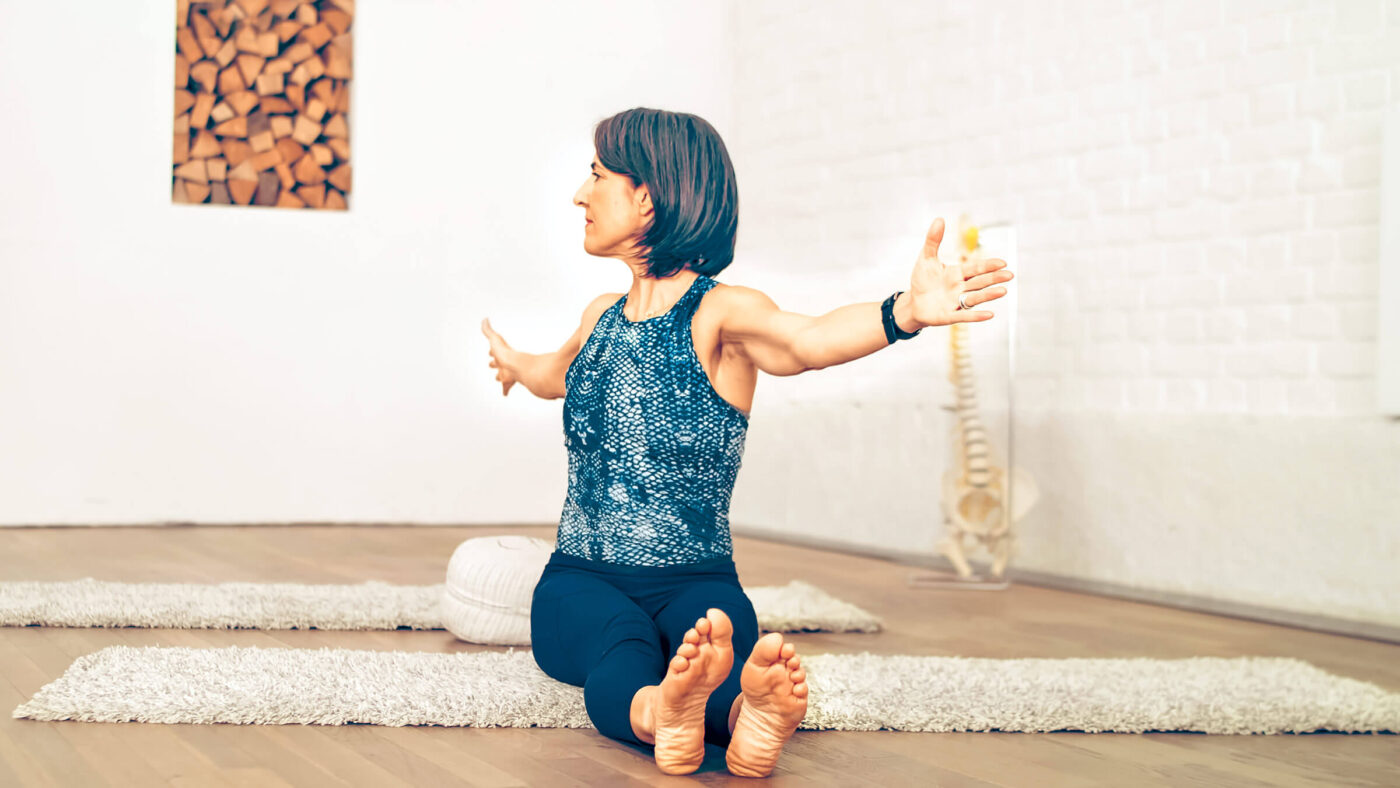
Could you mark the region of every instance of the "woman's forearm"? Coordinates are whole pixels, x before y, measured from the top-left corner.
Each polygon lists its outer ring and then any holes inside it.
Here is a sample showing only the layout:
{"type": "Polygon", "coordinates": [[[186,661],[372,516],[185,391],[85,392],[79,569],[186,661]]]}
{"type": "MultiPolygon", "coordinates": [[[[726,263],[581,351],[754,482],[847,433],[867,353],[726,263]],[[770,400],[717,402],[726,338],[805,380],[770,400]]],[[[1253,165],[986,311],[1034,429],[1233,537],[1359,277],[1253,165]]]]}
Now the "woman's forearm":
{"type": "Polygon", "coordinates": [[[560,368],[558,352],[535,354],[513,351],[507,361],[510,371],[520,384],[524,385],[532,394],[543,399],[555,399],[565,397],[564,370],[560,368]]]}
{"type": "MultiPolygon", "coordinates": [[[[798,339],[798,355],[810,369],[820,369],[845,363],[868,355],[889,346],[884,331],[881,316],[881,302],[863,302],[844,306],[815,318],[802,332],[798,339]]],[[[911,332],[921,327],[908,312],[908,293],[899,296],[894,305],[894,318],[901,330],[911,332]]]]}

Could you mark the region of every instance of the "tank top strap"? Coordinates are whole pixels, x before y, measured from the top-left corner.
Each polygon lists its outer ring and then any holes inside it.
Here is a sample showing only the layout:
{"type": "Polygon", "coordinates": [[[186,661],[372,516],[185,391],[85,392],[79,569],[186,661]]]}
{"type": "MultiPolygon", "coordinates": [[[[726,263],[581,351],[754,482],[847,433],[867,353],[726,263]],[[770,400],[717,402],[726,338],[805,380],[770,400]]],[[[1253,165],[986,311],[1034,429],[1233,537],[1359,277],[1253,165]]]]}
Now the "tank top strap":
{"type": "Polygon", "coordinates": [[[697,279],[679,302],[675,305],[676,321],[677,325],[688,325],[693,317],[704,294],[714,287],[718,283],[713,279],[702,274],[697,279]]]}

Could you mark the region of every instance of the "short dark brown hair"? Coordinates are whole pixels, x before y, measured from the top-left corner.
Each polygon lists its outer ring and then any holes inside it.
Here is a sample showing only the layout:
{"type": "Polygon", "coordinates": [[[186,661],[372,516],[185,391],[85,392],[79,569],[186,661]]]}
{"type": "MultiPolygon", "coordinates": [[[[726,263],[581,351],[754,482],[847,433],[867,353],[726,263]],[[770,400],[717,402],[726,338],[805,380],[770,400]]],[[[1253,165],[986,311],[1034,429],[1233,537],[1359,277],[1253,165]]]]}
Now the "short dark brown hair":
{"type": "Polygon", "coordinates": [[[668,277],[687,268],[712,277],[732,263],[737,232],[738,196],[734,168],[721,137],[707,121],[695,115],[640,107],[623,111],[597,123],[593,137],[599,161],[609,170],[627,176],[635,186],[647,185],[654,208],[652,222],[638,243],[647,249],[647,272],[654,278],[668,277]]]}

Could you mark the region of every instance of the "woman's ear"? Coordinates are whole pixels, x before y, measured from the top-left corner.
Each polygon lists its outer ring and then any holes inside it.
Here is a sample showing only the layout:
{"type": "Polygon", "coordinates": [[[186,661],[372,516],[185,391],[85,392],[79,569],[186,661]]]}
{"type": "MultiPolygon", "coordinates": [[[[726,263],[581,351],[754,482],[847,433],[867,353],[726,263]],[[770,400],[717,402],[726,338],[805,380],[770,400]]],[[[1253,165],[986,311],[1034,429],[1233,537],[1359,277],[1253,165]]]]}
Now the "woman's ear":
{"type": "Polygon", "coordinates": [[[654,207],[650,198],[649,191],[647,187],[643,185],[636,190],[636,195],[638,210],[642,216],[646,216],[654,211],[654,207]]]}

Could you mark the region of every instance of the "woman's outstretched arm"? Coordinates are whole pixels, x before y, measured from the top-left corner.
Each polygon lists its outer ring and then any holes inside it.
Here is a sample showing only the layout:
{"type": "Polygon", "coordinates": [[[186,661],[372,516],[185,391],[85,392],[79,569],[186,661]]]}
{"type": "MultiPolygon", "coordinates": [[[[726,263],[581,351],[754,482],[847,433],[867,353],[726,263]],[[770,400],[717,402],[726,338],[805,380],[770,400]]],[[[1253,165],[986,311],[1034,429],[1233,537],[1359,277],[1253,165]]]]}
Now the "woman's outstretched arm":
{"type": "MultiPolygon", "coordinates": [[[[721,326],[721,342],[734,344],[763,371],[775,375],[790,375],[846,363],[888,346],[879,313],[882,302],[865,302],[846,305],[818,317],[782,311],[766,294],[750,288],[732,286],[721,326]]],[[[894,318],[900,329],[907,332],[930,326],[990,320],[995,314],[987,310],[958,309],[958,297],[967,292],[965,303],[972,307],[1002,297],[1008,290],[993,285],[1012,280],[1013,276],[1001,259],[986,259],[946,266],[937,258],[945,224],[940,217],[930,228],[912,274],[910,285],[894,304],[894,318]]]]}
{"type": "Polygon", "coordinates": [[[604,294],[593,301],[584,310],[579,327],[558,351],[540,354],[525,353],[513,348],[490,326],[489,318],[482,320],[482,331],[489,341],[490,367],[498,370],[495,378],[502,383],[502,395],[506,395],[517,381],[538,398],[557,399],[565,396],[565,374],[602,312],[622,295],[604,294]]]}

